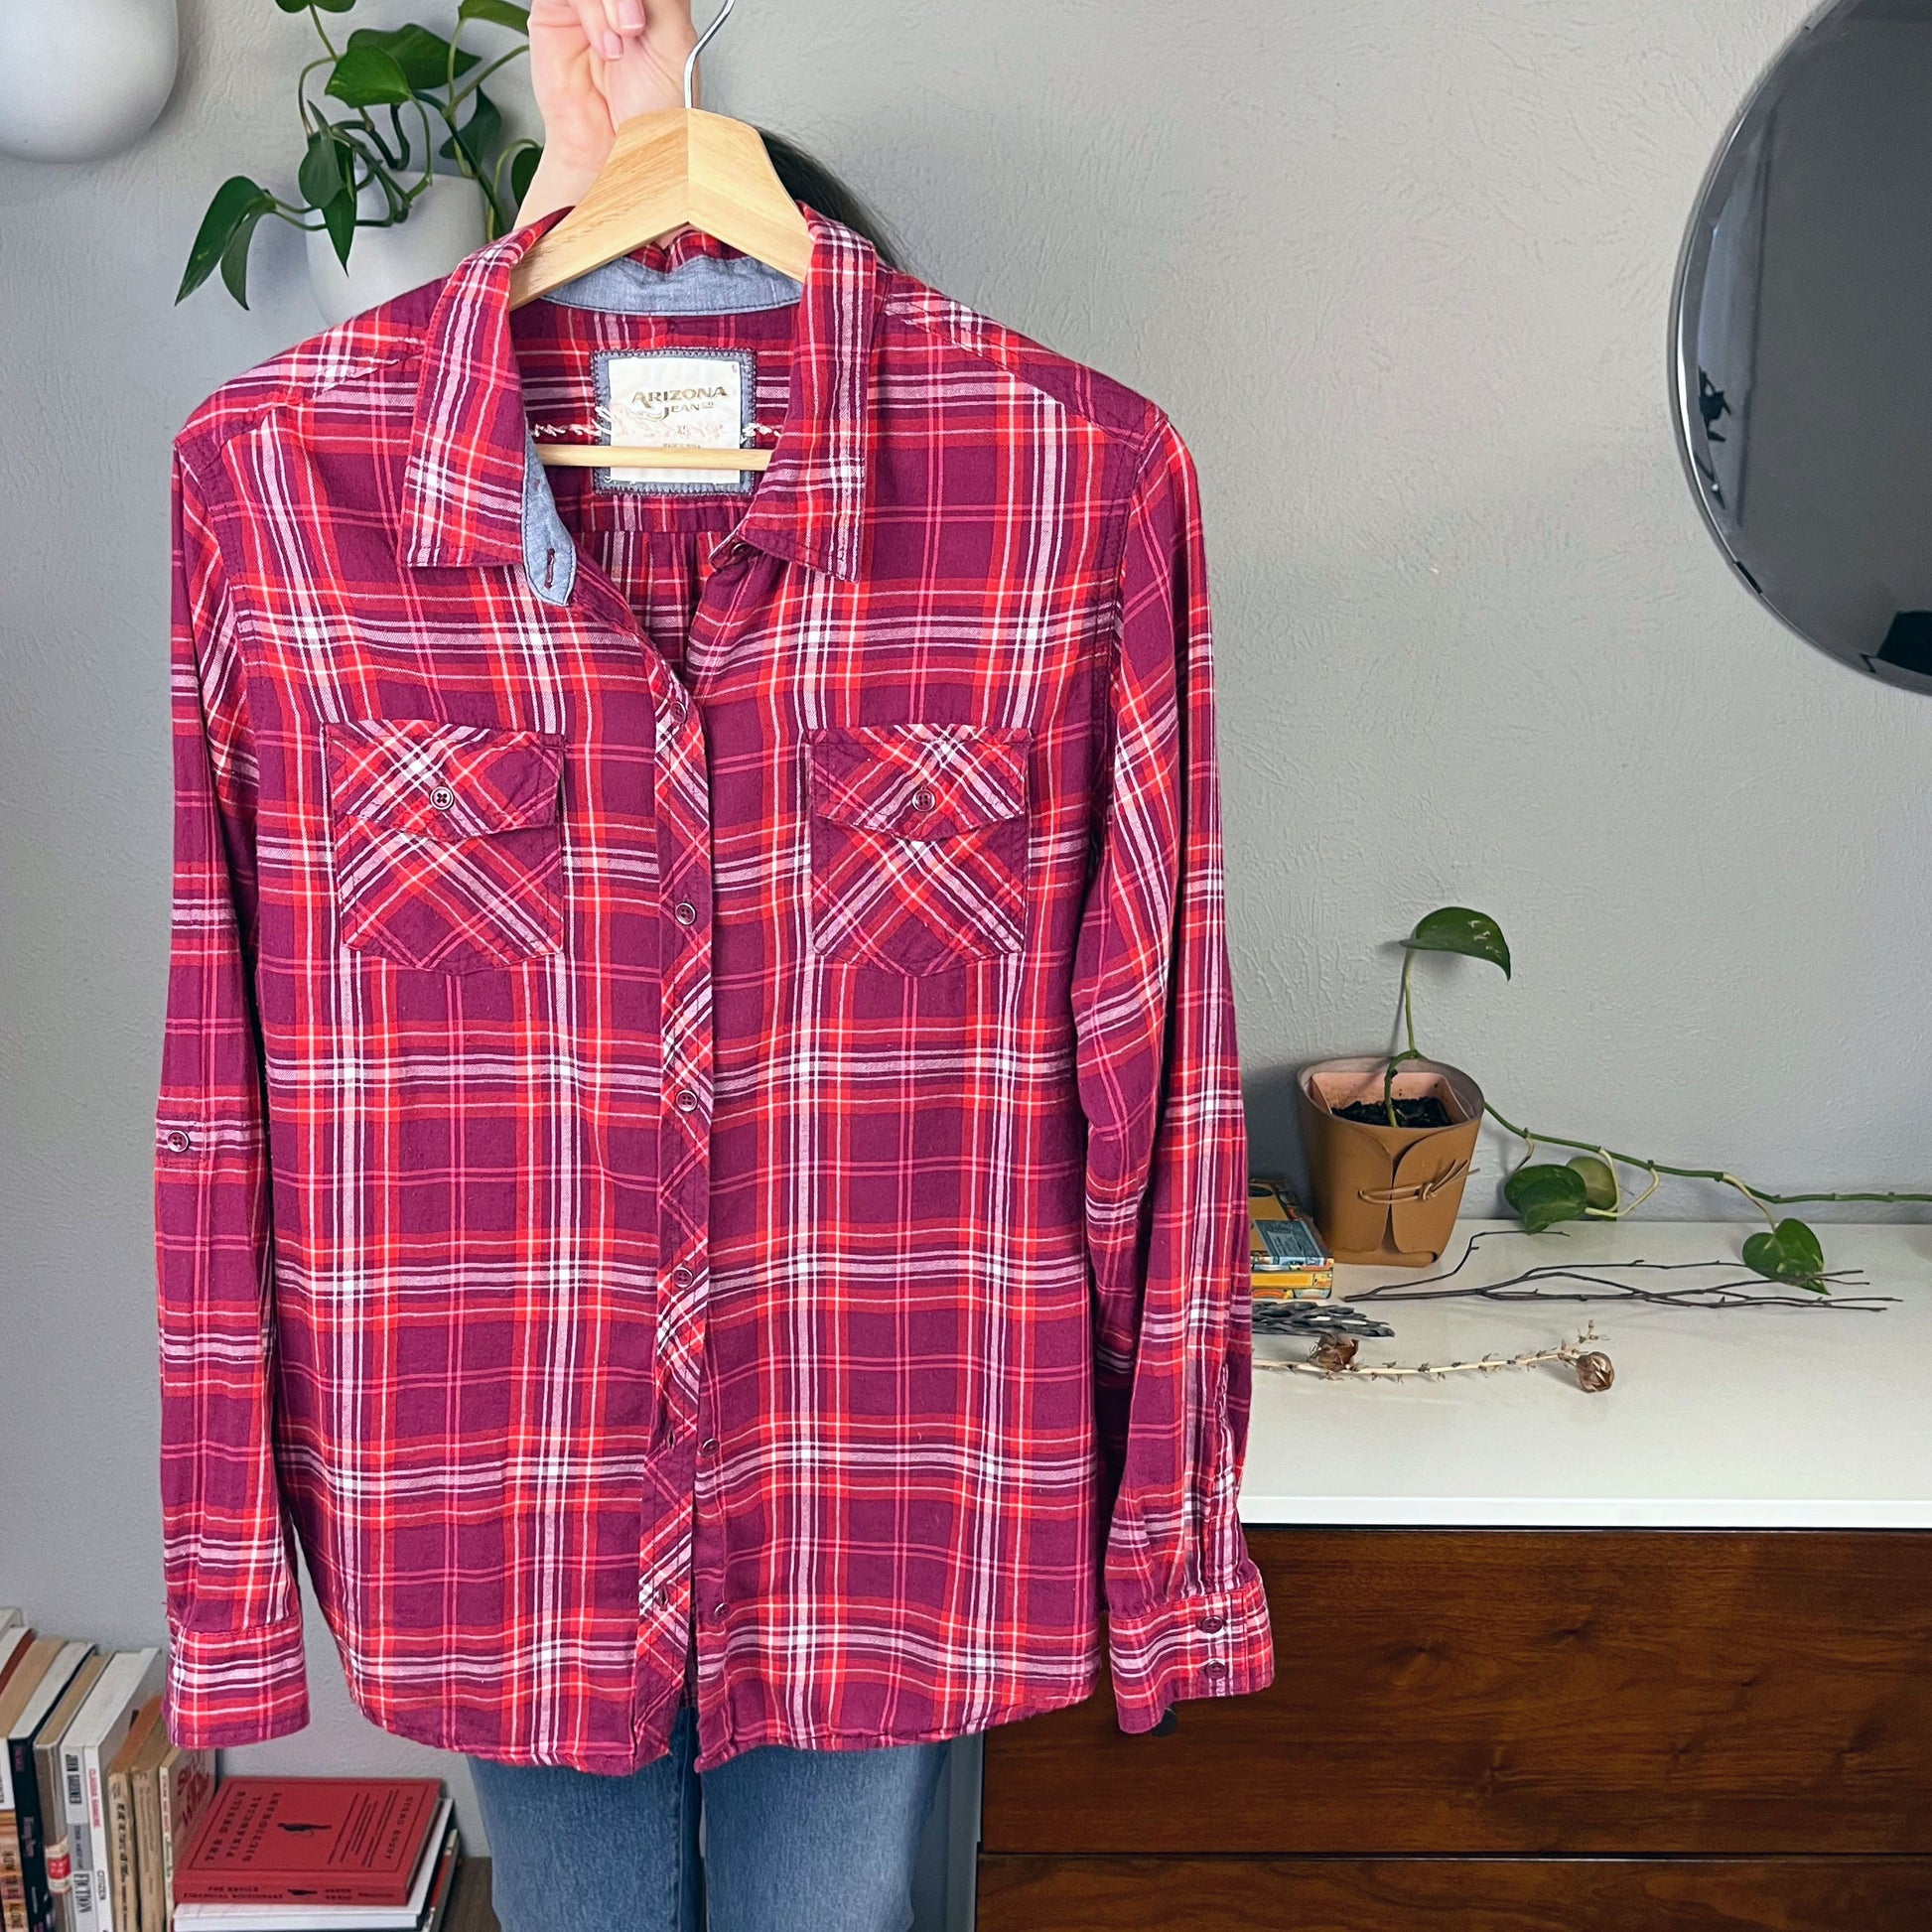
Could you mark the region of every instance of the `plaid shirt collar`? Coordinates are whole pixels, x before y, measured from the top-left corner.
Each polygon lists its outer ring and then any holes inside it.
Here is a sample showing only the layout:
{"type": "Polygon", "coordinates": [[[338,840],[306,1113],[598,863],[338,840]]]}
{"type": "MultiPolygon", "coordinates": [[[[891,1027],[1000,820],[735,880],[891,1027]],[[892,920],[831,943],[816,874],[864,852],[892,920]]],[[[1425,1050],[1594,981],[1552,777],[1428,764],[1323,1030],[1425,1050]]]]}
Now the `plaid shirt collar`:
{"type": "MultiPolygon", "coordinates": [[[[471,254],[447,277],[427,327],[401,502],[401,556],[411,568],[523,563],[538,593],[565,602],[574,578],[574,557],[527,427],[509,321],[510,271],[532,244],[564,215],[559,209],[471,254]]],[[[859,578],[865,567],[869,350],[878,310],[878,252],[862,235],[800,203],[814,245],[798,303],[786,416],[772,458],[736,533],[766,551],[841,579],[859,578]]],[[[740,253],[702,233],[684,231],[667,244],[651,243],[634,256],[647,267],[667,268],[697,252],[732,259],[740,253]]]]}

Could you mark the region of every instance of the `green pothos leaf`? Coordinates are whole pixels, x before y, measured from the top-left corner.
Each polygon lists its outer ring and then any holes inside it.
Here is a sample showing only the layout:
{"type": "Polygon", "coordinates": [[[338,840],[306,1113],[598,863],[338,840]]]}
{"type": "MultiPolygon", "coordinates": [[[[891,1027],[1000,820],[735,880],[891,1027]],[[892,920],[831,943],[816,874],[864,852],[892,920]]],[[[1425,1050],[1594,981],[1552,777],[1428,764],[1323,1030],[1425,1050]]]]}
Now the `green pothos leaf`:
{"type": "Polygon", "coordinates": [[[519,149],[509,163],[509,184],[513,202],[520,206],[528,192],[532,180],[542,157],[542,147],[532,144],[519,149]]]}
{"type": "Polygon", "coordinates": [[[247,265],[253,234],[261,219],[269,209],[265,207],[255,207],[245,211],[235,226],[221,252],[219,265],[223,282],[238,305],[247,309],[246,288],[247,265]]]}
{"type": "Polygon", "coordinates": [[[1806,1287],[1820,1293],[1829,1293],[1822,1279],[1825,1266],[1822,1244],[1814,1230],[1797,1218],[1788,1218],[1751,1236],[1743,1244],[1743,1263],[1763,1278],[1784,1284],[1806,1287]]]}
{"type": "Polygon", "coordinates": [[[387,48],[364,39],[365,30],[351,37],[350,44],[335,65],[324,92],[353,107],[402,103],[412,98],[412,88],[402,67],[387,48]]]}
{"type": "Polygon", "coordinates": [[[344,149],[333,127],[325,124],[312,133],[298,173],[298,187],[307,205],[319,209],[334,200],[344,187],[345,165],[344,149]]]}
{"type": "Polygon", "coordinates": [[[1512,973],[1508,944],[1497,922],[1485,914],[1467,907],[1450,906],[1440,908],[1423,917],[1404,944],[1409,950],[1447,952],[1486,960],[1499,966],[1507,978],[1512,973]]]}
{"type": "Polygon", "coordinates": [[[360,29],[348,36],[347,51],[365,47],[385,53],[395,62],[413,91],[431,91],[445,87],[453,69],[459,76],[478,63],[480,56],[460,49],[453,54],[451,42],[418,25],[412,24],[386,30],[360,29]]]}
{"type": "Polygon", "coordinates": [[[1617,1205],[1618,1186],[1614,1170],[1601,1156],[1579,1153],[1566,1164],[1584,1179],[1588,1207],[1607,1211],[1617,1205]]]}
{"type": "Polygon", "coordinates": [[[196,236],[176,299],[179,303],[203,284],[223,261],[232,239],[245,222],[249,236],[260,217],[272,209],[275,201],[266,189],[245,176],[234,176],[223,183],[212,198],[196,236]]]}
{"type": "Polygon", "coordinates": [[[1582,1218],[1588,1199],[1585,1177],[1566,1164],[1533,1164],[1516,1169],[1506,1179],[1503,1190],[1506,1199],[1530,1232],[1540,1232],[1563,1221],[1582,1218]]]}
{"type": "Polygon", "coordinates": [[[520,33],[528,33],[528,7],[511,4],[511,0],[461,0],[457,15],[460,22],[479,20],[500,25],[520,33]]]}
{"type": "Polygon", "coordinates": [[[502,126],[501,112],[480,87],[474,96],[475,104],[473,113],[457,132],[445,140],[437,150],[441,158],[451,160],[457,158],[459,147],[472,172],[481,179],[486,177],[486,158],[500,137],[502,126]]]}
{"type": "Polygon", "coordinates": [[[346,269],[356,218],[356,198],[345,185],[342,192],[320,209],[324,224],[340,262],[346,269]]]}

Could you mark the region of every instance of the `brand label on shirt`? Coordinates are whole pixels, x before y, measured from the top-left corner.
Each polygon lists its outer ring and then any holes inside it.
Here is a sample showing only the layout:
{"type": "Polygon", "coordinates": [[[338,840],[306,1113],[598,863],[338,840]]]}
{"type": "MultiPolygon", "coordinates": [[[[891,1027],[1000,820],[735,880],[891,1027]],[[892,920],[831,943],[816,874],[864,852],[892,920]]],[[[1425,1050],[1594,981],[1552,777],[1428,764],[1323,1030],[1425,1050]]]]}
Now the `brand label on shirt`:
{"type": "MultiPolygon", "coordinates": [[[[611,443],[728,450],[743,447],[756,404],[756,357],[749,350],[599,350],[596,365],[603,434],[611,443]]],[[[734,494],[752,488],[757,472],[666,469],[599,469],[593,473],[596,488],[734,494]]]]}

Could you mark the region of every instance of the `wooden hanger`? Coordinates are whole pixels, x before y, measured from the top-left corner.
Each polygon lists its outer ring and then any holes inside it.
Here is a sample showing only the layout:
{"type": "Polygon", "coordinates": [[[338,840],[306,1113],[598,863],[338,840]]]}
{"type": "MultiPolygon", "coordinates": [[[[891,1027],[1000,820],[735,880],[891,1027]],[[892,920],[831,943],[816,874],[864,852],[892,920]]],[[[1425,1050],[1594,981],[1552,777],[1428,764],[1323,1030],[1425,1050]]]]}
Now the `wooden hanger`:
{"type": "MultiPolygon", "coordinates": [[[[510,307],[517,308],[613,260],[689,224],[802,283],[812,255],[812,230],[780,182],[756,128],[692,106],[693,72],[699,55],[732,11],[735,0],[728,0],[688,55],[683,71],[684,106],[632,117],[618,128],[611,154],[580,202],[516,263],[511,272],[510,307]]],[[[577,468],[665,468],[742,471],[766,469],[773,453],[766,449],[663,448],[538,441],[536,447],[544,464],[577,468]]]]}

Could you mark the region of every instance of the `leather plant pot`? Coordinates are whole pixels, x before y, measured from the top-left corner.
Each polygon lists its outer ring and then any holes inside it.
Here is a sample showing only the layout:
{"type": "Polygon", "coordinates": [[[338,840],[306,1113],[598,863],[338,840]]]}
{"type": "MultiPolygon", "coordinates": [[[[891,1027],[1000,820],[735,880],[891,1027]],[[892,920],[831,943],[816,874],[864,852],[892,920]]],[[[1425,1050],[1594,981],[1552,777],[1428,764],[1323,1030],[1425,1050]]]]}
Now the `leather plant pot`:
{"type": "Polygon", "coordinates": [[[1340,1120],[1332,1110],[1361,1101],[1380,1103],[1387,1060],[1381,1055],[1319,1061],[1303,1068],[1298,1079],[1305,1148],[1310,1166],[1316,1225],[1337,1262],[1419,1268],[1436,1262],[1448,1244],[1458,1211],[1483,1113],[1483,1095],[1473,1080],[1459,1069],[1427,1059],[1406,1061],[1396,1074],[1393,1093],[1401,1100],[1433,1095],[1443,1102],[1452,1124],[1443,1128],[1405,1129],[1340,1120]]]}

